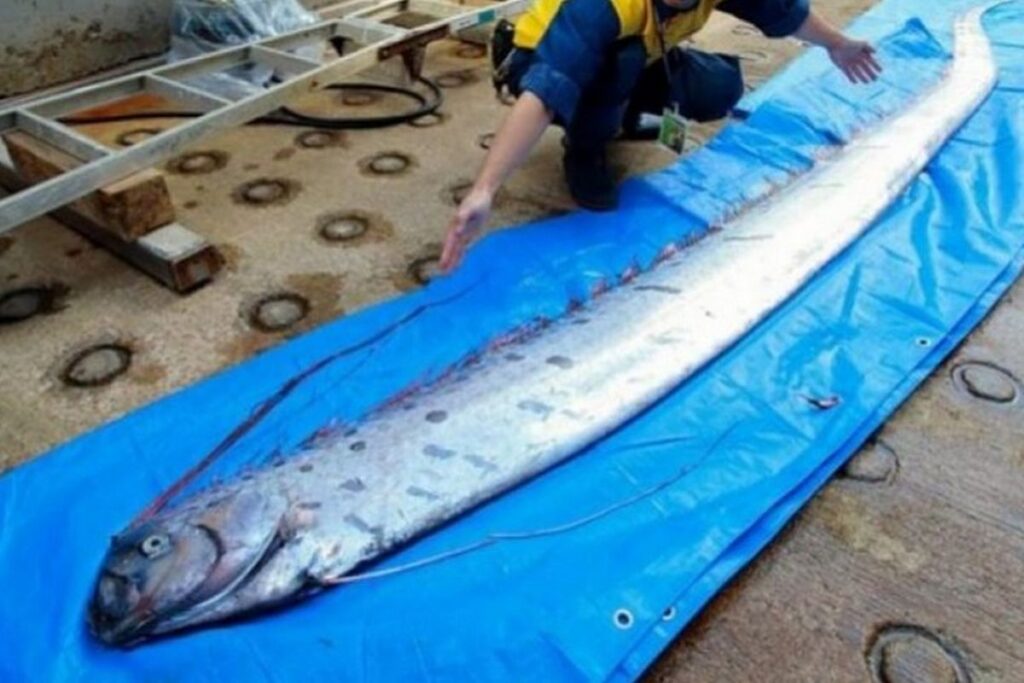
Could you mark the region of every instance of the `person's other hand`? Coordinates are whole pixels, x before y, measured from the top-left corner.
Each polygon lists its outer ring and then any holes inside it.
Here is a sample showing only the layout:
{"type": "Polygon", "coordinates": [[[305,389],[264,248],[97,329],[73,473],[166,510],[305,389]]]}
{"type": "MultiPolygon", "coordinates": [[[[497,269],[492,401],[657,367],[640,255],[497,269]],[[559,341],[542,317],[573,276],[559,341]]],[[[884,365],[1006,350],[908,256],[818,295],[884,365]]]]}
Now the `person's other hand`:
{"type": "Polygon", "coordinates": [[[470,242],[486,223],[490,215],[493,199],[493,195],[489,192],[474,188],[462,201],[449,225],[441,258],[439,263],[442,272],[447,273],[454,269],[461,261],[466,248],[470,242]]]}
{"type": "Polygon", "coordinates": [[[831,60],[844,74],[852,83],[867,83],[876,80],[882,69],[875,57],[875,50],[871,44],[865,41],[850,39],[845,39],[839,44],[828,49],[828,53],[831,60]]]}

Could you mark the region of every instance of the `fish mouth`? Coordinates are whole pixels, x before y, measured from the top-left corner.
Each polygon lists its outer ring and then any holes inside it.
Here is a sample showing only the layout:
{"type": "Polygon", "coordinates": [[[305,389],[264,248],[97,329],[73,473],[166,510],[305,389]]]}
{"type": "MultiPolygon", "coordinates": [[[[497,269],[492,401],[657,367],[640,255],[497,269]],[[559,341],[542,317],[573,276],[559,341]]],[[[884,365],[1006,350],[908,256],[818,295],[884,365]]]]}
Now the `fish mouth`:
{"type": "Polygon", "coordinates": [[[138,591],[135,584],[127,577],[111,572],[104,571],[101,576],[89,607],[88,624],[93,635],[108,645],[124,645],[131,640],[129,634],[145,632],[145,627],[153,618],[152,613],[140,600],[127,615],[116,615],[107,610],[100,602],[100,586],[117,587],[109,589],[124,592],[138,591]]]}
{"type": "MultiPolygon", "coordinates": [[[[179,602],[160,611],[154,611],[144,595],[126,616],[118,616],[107,613],[98,605],[96,596],[91,603],[89,611],[89,627],[94,636],[107,645],[125,648],[132,647],[149,637],[164,634],[205,622],[206,618],[223,600],[255,578],[263,567],[273,558],[284,544],[284,539],[276,529],[267,538],[260,549],[228,584],[191,606],[185,606],[197,595],[201,595],[208,590],[209,576],[179,602]]],[[[129,578],[105,571],[99,581],[108,580],[125,583],[125,587],[130,590],[135,588],[129,578]]],[[[215,531],[202,525],[197,525],[215,544],[219,551],[223,546],[215,531]]],[[[223,553],[218,553],[217,565],[223,558],[223,553]]]]}

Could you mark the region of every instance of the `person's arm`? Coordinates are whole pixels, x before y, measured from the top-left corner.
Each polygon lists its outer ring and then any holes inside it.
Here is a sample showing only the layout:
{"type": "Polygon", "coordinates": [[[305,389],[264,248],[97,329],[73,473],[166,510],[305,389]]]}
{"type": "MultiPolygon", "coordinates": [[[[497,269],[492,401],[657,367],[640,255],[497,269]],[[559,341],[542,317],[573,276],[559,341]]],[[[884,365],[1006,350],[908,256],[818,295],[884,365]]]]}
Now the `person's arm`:
{"type": "Polygon", "coordinates": [[[527,90],[518,99],[494,139],[473,187],[461,203],[450,222],[440,262],[441,269],[446,272],[457,266],[468,243],[487,221],[495,194],[510,174],[521,165],[553,118],[553,114],[535,94],[527,90]]]}
{"type": "Polygon", "coordinates": [[[874,48],[867,42],[850,38],[835,28],[810,8],[809,0],[722,0],[716,8],[733,15],[756,26],[768,37],[780,37],[791,36],[826,49],[832,61],[846,76],[851,82],[867,82],[875,80],[882,69],[874,55],[874,48]]]}
{"type": "Polygon", "coordinates": [[[617,13],[609,0],[565,0],[538,45],[531,65],[520,82],[522,93],[498,132],[472,190],[462,202],[449,224],[440,266],[446,273],[460,263],[465,248],[488,219],[495,194],[506,179],[525,159],[547,126],[554,120],[564,123],[572,121],[582,92],[593,83],[610,47],[618,37],[622,29],[617,13]]]}
{"type": "Polygon", "coordinates": [[[832,62],[842,71],[851,82],[867,83],[876,80],[883,69],[874,56],[875,51],[872,45],[866,41],[849,38],[831,25],[816,13],[812,11],[793,35],[797,38],[826,49],[832,62]]]}

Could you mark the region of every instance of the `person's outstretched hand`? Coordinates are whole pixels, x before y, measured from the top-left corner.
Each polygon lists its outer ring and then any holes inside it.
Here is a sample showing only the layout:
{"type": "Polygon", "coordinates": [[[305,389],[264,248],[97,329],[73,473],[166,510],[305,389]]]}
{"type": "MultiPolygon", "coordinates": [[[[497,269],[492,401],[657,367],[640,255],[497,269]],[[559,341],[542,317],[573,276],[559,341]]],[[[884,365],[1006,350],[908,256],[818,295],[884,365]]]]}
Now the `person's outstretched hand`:
{"type": "Polygon", "coordinates": [[[444,246],[439,265],[442,272],[447,273],[454,269],[461,261],[466,248],[486,223],[490,215],[493,199],[491,193],[481,190],[473,189],[462,201],[449,224],[444,246]]]}
{"type": "Polygon", "coordinates": [[[867,83],[876,80],[882,69],[875,57],[875,50],[871,44],[863,40],[846,39],[832,47],[828,48],[828,53],[831,60],[844,74],[852,83],[867,83]]]}

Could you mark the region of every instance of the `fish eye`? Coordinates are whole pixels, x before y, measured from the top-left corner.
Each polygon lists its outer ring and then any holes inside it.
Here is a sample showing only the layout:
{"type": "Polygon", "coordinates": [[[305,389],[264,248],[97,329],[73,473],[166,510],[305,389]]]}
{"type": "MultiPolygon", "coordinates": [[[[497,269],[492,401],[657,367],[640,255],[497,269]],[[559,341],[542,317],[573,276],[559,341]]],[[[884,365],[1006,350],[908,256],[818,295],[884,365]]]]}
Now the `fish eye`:
{"type": "Polygon", "coordinates": [[[140,552],[146,557],[150,559],[158,557],[168,551],[170,547],[170,538],[165,534],[153,534],[147,537],[140,543],[139,548],[140,552]]]}

